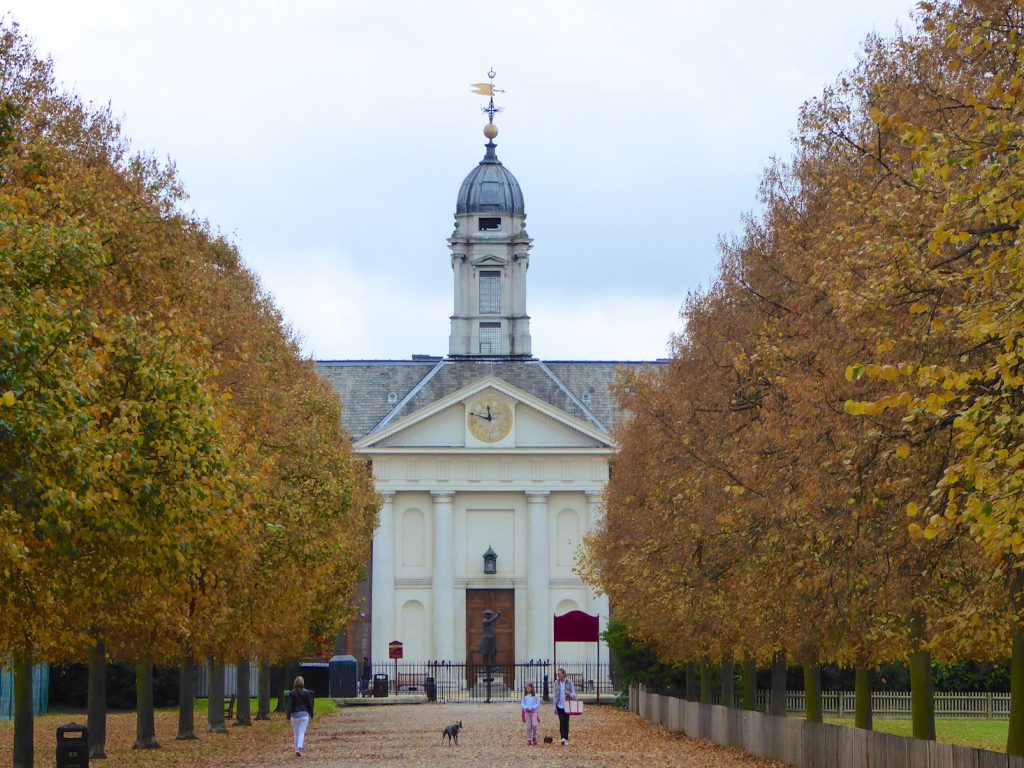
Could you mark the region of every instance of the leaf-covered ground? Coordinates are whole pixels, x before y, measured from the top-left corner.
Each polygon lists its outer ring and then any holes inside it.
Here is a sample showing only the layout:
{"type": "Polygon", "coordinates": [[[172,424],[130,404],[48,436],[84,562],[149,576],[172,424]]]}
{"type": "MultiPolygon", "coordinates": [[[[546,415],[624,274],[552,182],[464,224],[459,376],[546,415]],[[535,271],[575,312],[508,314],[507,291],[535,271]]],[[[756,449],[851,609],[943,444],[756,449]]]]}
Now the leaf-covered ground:
{"type": "MultiPolygon", "coordinates": [[[[314,719],[309,729],[303,758],[294,756],[289,724],[277,713],[272,721],[254,723],[253,727],[231,727],[226,735],[202,733],[199,741],[175,742],[177,712],[158,712],[157,734],[161,750],[132,751],[135,734],[134,714],[111,714],[108,724],[108,761],[92,763],[103,768],[133,768],[173,766],[268,767],[303,765],[342,768],[350,766],[456,768],[502,768],[509,765],[538,767],[576,765],[592,768],[732,768],[779,765],[703,741],[694,741],[642,721],[629,713],[607,707],[591,707],[583,718],[573,718],[570,745],[564,748],[557,743],[557,720],[549,710],[542,710],[540,734],[555,736],[555,744],[527,748],[517,705],[424,705],[356,707],[327,713],[314,719]],[[458,747],[440,743],[442,726],[460,719],[464,725],[458,747]]],[[[49,768],[55,765],[55,728],[71,720],[84,721],[84,716],[50,715],[36,719],[36,767],[49,768]]],[[[6,763],[11,754],[12,722],[0,722],[0,762],[6,763]]]]}

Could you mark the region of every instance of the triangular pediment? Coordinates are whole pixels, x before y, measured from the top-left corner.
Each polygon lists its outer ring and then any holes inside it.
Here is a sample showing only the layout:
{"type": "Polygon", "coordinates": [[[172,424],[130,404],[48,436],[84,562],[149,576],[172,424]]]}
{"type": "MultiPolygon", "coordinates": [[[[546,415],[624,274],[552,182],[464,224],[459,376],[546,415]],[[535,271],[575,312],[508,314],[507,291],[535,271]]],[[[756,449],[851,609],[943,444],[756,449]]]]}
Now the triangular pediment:
{"type": "Polygon", "coordinates": [[[370,433],[355,443],[355,449],[361,452],[421,450],[468,451],[476,452],[485,451],[543,452],[554,449],[607,452],[613,448],[610,436],[605,432],[494,376],[487,376],[392,422],[370,433]],[[477,439],[469,426],[476,419],[468,414],[476,403],[493,401],[508,406],[510,415],[507,435],[495,439],[494,433],[483,435],[483,439],[477,439]]]}
{"type": "Polygon", "coordinates": [[[475,267],[503,267],[508,265],[509,259],[500,255],[492,254],[487,254],[473,259],[471,262],[475,267]]]}

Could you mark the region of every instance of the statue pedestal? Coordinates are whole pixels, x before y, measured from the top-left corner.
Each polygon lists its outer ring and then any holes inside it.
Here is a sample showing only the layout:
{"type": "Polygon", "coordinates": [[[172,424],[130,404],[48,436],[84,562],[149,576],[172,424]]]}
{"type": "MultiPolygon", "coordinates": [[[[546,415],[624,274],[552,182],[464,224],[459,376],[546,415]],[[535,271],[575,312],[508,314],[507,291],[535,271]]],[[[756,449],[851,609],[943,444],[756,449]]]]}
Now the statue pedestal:
{"type": "Polygon", "coordinates": [[[488,684],[490,687],[490,698],[503,700],[509,697],[509,689],[504,680],[504,671],[496,670],[491,672],[485,673],[481,672],[477,677],[471,692],[473,698],[487,699],[488,695],[488,684]]]}

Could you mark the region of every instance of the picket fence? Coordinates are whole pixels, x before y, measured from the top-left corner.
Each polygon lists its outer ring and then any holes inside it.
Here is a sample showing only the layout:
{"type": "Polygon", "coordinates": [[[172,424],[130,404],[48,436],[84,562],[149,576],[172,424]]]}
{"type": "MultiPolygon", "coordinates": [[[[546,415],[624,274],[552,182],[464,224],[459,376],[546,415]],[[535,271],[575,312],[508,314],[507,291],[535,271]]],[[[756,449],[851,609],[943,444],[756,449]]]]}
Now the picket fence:
{"type": "MultiPolygon", "coordinates": [[[[985,692],[975,693],[953,692],[948,693],[936,692],[934,698],[936,719],[1008,719],[1010,711],[1010,694],[985,692]]],[[[886,719],[911,719],[911,694],[907,692],[872,692],[872,712],[875,717],[886,719]]],[[[822,709],[825,716],[852,717],[855,709],[855,693],[848,691],[823,691],[822,696],[822,709]]],[[[805,696],[803,691],[788,691],[786,695],[786,712],[805,713],[805,696]]],[[[769,710],[771,691],[759,691],[756,702],[756,710],[765,711],[769,710]]],[[[739,695],[735,704],[739,705],[739,695]]]]}
{"type": "MultiPolygon", "coordinates": [[[[207,663],[196,667],[195,672],[195,681],[194,696],[199,699],[208,697],[209,677],[209,667],[207,663]]],[[[224,665],[224,696],[232,696],[237,694],[237,669],[235,665],[224,665]]],[[[256,696],[259,690],[258,686],[259,666],[252,663],[249,670],[249,689],[252,696],[256,696]]]]}
{"type": "Polygon", "coordinates": [[[904,737],[836,725],[808,722],[802,719],[771,716],[763,713],[688,701],[680,698],[648,692],[643,685],[632,685],[629,691],[630,709],[642,718],[693,738],[710,740],[721,745],[739,748],[755,756],[776,760],[796,768],[1024,768],[1024,758],[990,751],[904,737]]]}

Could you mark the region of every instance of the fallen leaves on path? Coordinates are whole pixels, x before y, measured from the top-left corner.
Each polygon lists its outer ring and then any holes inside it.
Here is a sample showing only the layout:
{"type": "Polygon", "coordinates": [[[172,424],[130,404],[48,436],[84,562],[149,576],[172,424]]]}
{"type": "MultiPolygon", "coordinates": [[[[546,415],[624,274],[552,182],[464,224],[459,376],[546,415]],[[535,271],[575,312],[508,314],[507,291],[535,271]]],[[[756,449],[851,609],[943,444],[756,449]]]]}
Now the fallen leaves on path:
{"type": "MultiPolygon", "coordinates": [[[[113,714],[108,717],[108,761],[92,763],[103,768],[163,768],[171,766],[217,766],[221,768],[276,768],[280,766],[403,768],[499,768],[510,765],[538,767],[576,765],[592,768],[763,768],[780,765],[704,741],[696,741],[645,722],[633,714],[604,706],[589,707],[585,716],[571,719],[570,745],[559,746],[557,720],[550,709],[542,709],[539,736],[554,736],[554,744],[527,747],[517,704],[422,704],[418,705],[352,707],[316,716],[309,727],[303,759],[294,755],[290,725],[280,714],[250,727],[231,726],[228,734],[201,734],[197,741],[175,741],[177,712],[159,712],[156,719],[160,750],[133,750],[135,718],[133,713],[113,714]],[[441,744],[442,727],[460,719],[463,723],[459,746],[441,744]]],[[[36,768],[52,768],[55,764],[55,729],[68,721],[84,722],[84,714],[37,717],[35,733],[36,768]]],[[[0,721],[0,753],[4,760],[12,753],[13,723],[0,721]]],[[[205,729],[205,723],[197,723],[197,733],[205,729]]]]}

